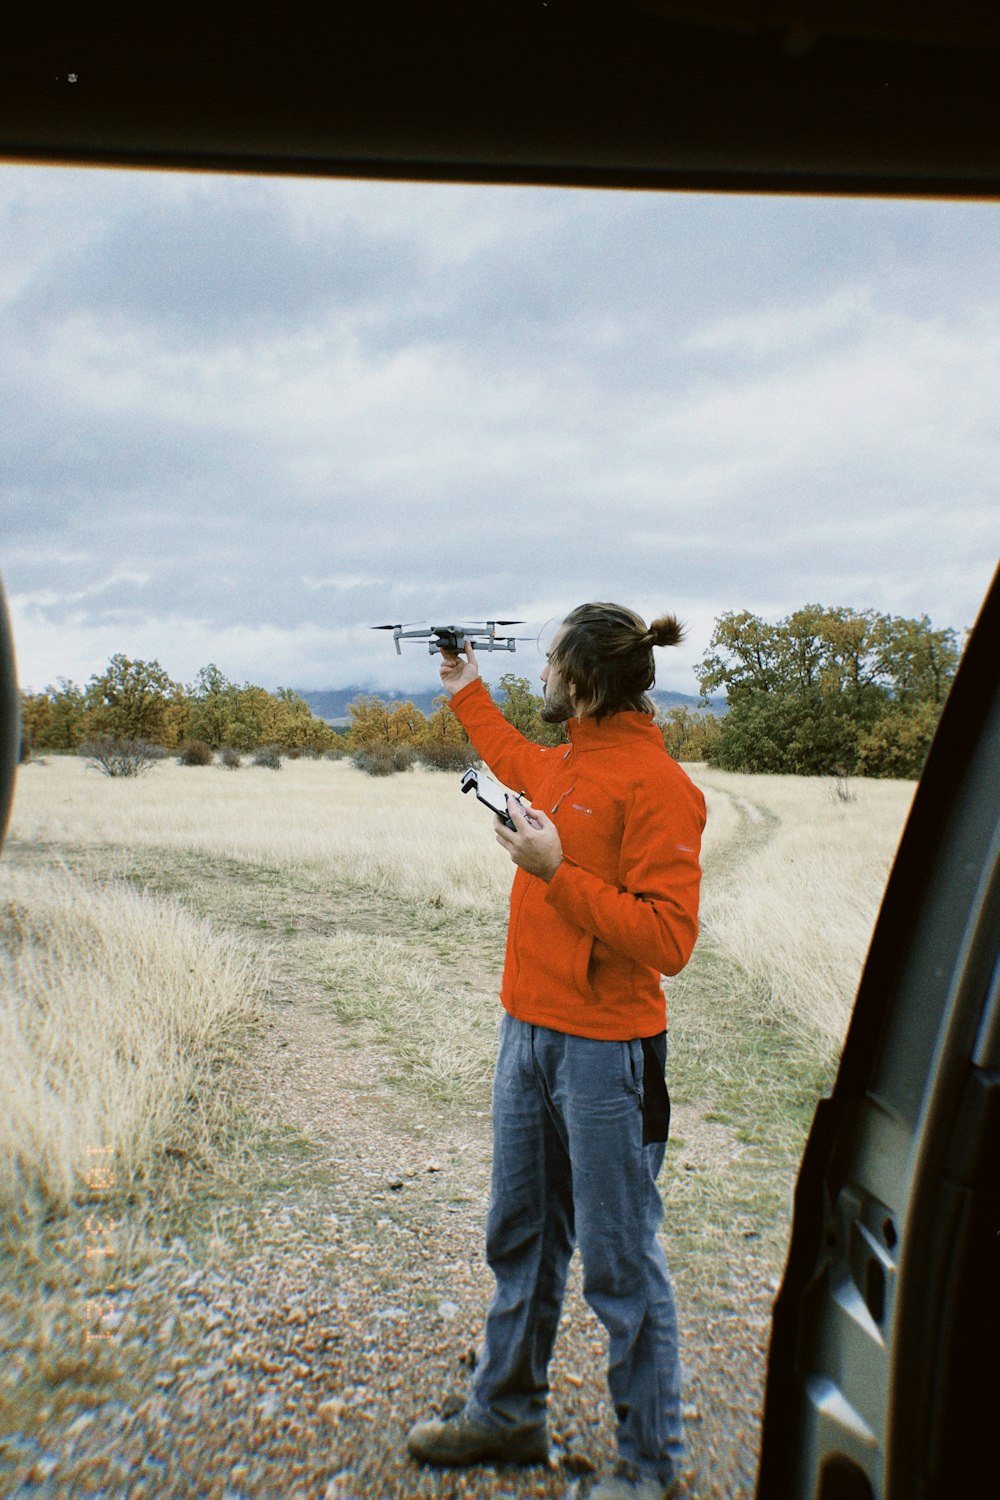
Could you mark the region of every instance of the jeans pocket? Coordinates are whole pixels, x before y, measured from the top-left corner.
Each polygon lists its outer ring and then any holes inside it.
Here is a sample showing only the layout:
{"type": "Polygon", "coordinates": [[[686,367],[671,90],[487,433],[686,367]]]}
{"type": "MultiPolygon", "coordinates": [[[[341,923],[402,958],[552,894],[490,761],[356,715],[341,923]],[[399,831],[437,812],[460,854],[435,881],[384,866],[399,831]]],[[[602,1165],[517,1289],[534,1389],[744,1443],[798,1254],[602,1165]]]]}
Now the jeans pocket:
{"type": "Polygon", "coordinates": [[[643,1100],[644,1088],[644,1057],[641,1039],[622,1042],[624,1082],[627,1091],[634,1094],[641,1104],[643,1100]]]}

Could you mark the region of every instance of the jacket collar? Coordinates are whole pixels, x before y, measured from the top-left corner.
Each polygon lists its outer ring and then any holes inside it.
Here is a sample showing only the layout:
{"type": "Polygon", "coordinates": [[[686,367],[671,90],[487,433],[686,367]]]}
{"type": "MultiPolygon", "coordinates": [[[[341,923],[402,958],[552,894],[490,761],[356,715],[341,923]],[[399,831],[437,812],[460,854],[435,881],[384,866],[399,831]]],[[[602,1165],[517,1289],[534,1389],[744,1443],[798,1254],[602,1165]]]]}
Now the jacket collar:
{"type": "Polygon", "coordinates": [[[574,749],[582,751],[620,745],[624,743],[648,740],[651,736],[662,744],[662,737],[650,714],[638,711],[626,711],[603,718],[599,721],[593,717],[573,718],[566,722],[567,733],[574,749]]]}

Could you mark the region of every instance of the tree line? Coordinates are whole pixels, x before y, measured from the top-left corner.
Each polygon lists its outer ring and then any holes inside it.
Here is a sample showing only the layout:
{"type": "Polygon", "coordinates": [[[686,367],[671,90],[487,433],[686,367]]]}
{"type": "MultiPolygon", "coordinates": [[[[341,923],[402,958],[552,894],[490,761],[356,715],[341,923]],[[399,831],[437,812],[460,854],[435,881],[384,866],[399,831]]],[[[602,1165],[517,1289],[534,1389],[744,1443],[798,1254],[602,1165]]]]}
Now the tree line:
{"type": "Polygon", "coordinates": [[[697,676],[704,697],[723,688],[729,705],[707,759],[722,769],[758,773],[829,774],[908,778],[919,776],[959,660],[961,643],[954,629],[934,629],[926,615],[913,619],[849,609],[807,605],[774,624],[746,611],[721,615],[697,676]]]}
{"type": "Polygon", "coordinates": [[[22,734],[28,753],[77,750],[99,739],[140,742],[172,750],[194,741],[215,751],[227,747],[243,754],[271,744],[285,750],[325,751],[338,744],[336,733],[312,713],[304,699],[284,687],[272,693],[249,682],[241,686],[229,681],[215,664],[200,669],[193,684],[185,686],[171,679],[159,662],[134,659],[118,654],[84,687],[65,679],[37,694],[22,694],[22,734]]]}
{"type": "MultiPolygon", "coordinates": [[[[722,769],[745,772],[909,778],[919,774],[959,660],[960,642],[954,629],[934,629],[927,616],[907,619],[866,611],[807,605],[774,624],[745,610],[720,616],[697,674],[702,695],[701,708],[674,707],[656,718],[667,749],[676,760],[703,760],[722,769]],[[720,716],[708,710],[710,696],[724,690],[728,709],[720,716]]],[[[77,750],[98,739],[142,741],[172,751],[190,743],[247,754],[267,745],[289,752],[347,752],[375,775],[403,769],[417,758],[446,770],[473,760],[474,750],[442,694],[429,716],[408,701],[388,701],[363,693],[349,706],[350,722],[343,734],[313,715],[306,701],[292,690],[233,684],[214,663],[201,669],[188,687],[172,680],[159,663],[116,656],[83,687],[65,679],[41,693],[21,695],[25,753],[77,750]]],[[[494,693],[505,718],[530,738],[546,745],[565,741],[565,728],[542,720],[543,700],[524,678],[508,672],[494,693]]]]}

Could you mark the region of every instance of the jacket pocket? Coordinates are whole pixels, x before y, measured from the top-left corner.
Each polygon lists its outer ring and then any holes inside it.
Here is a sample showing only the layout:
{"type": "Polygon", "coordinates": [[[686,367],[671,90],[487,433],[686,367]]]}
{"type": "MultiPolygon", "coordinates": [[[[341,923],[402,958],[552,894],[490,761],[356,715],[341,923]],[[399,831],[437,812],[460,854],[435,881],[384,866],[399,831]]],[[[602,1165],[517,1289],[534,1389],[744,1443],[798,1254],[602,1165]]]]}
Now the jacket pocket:
{"type": "Polygon", "coordinates": [[[574,988],[586,1004],[596,1003],[598,997],[591,982],[591,970],[595,938],[591,935],[584,933],[579,939],[574,950],[572,974],[574,988]]]}

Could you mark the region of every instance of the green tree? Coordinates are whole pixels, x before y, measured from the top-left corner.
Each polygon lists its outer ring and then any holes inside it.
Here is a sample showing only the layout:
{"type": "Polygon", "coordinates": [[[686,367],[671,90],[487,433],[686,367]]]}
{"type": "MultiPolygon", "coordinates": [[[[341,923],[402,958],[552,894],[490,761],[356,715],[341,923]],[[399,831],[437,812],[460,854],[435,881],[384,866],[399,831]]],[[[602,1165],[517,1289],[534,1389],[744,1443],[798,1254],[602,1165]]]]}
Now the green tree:
{"type": "Polygon", "coordinates": [[[310,750],[320,752],[331,748],[337,739],[333,731],[323,720],[314,716],[306,701],[293,690],[279,687],[274,695],[279,709],[275,743],[288,750],[310,750]]]}
{"type": "Polygon", "coordinates": [[[69,680],[60,678],[57,687],[49,686],[40,694],[22,693],[22,728],[26,747],[30,753],[47,750],[76,750],[85,738],[85,719],[86,697],[83,689],[69,680]]]}
{"type": "Polygon", "coordinates": [[[419,754],[426,765],[443,770],[456,770],[473,763],[478,763],[477,754],[462,725],[450,708],[448,694],[442,694],[435,698],[433,712],[426,722],[426,729],[419,745],[419,754]]]}
{"type": "Polygon", "coordinates": [[[910,779],[918,776],[928,753],[940,714],[938,706],[930,702],[922,702],[914,705],[890,704],[885,713],[860,735],[858,745],[857,769],[860,774],[879,777],[910,779]]]}
{"type": "Polygon", "coordinates": [[[349,705],[351,720],[347,736],[347,747],[351,752],[379,745],[418,747],[427,732],[427,720],[411,701],[386,701],[373,694],[363,694],[349,705]]]}
{"type": "Polygon", "coordinates": [[[775,624],[744,611],[725,613],[718,621],[698,675],[704,698],[723,687],[730,705],[707,757],[725,769],[806,774],[851,773],[863,766],[870,775],[918,775],[933,727],[958,663],[959,647],[954,630],[934,630],[926,615],[910,621],[867,611],[807,605],[775,624]],[[921,728],[906,728],[909,715],[921,728]]]}
{"type": "Polygon", "coordinates": [[[943,704],[956,671],[961,649],[957,633],[950,629],[934,630],[928,617],[923,614],[918,620],[890,616],[879,617],[875,638],[879,681],[884,684],[894,702],[907,706],[917,703],[939,706],[943,704]]]}
{"type": "Polygon", "coordinates": [[[98,735],[170,746],[177,744],[182,730],[186,697],[181,685],[171,680],[157,660],[145,661],[115,654],[103,673],[92,677],[86,689],[86,734],[88,738],[98,735]]]}
{"type": "Polygon", "coordinates": [[[549,746],[567,742],[567,735],[564,724],[550,724],[542,719],[541,714],[545,699],[531,691],[528,679],[508,672],[499,679],[499,688],[503,696],[498,700],[501,711],[506,719],[526,737],[537,743],[549,746]]]}
{"type": "Polygon", "coordinates": [[[706,760],[719,734],[719,717],[712,712],[691,710],[684,705],[675,705],[666,711],[657,721],[669,754],[677,761],[701,761],[706,760]]]}
{"type": "MultiPolygon", "coordinates": [[[[190,710],[188,729],[191,737],[206,743],[216,750],[225,745],[233,745],[232,728],[237,715],[239,689],[229,681],[213,662],[198,671],[194,684],[188,691],[190,710]]],[[[246,749],[253,749],[255,745],[247,745],[246,749]]]]}

